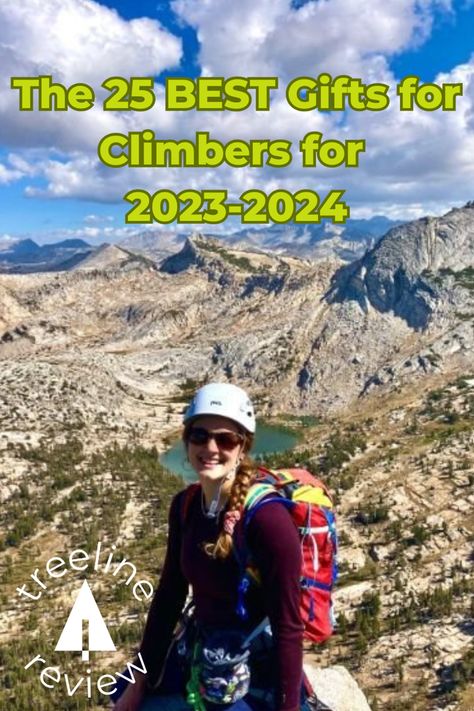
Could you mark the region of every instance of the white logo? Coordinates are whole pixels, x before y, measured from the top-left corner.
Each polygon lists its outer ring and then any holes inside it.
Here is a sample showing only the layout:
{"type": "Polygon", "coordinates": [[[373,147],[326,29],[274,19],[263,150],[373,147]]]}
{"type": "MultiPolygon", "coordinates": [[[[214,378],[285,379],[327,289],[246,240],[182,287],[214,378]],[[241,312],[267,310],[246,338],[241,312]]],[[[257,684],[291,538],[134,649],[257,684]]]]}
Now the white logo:
{"type": "MultiPolygon", "coordinates": [[[[137,570],[134,564],[125,558],[114,560],[116,546],[112,545],[105,562],[102,561],[102,545],[98,541],[94,555],[82,549],[75,549],[65,557],[54,556],[46,562],[44,573],[36,568],[30,577],[34,585],[29,581],[15,589],[24,602],[38,601],[44,594],[52,593],[49,589],[49,578],[58,579],[74,571],[84,572],[88,567],[90,572],[100,572],[111,575],[114,582],[129,589],[133,597],[140,602],[149,599],[153,593],[153,585],[145,579],[135,581],[137,570]]],[[[76,595],[67,619],[55,647],[56,652],[81,652],[83,661],[89,662],[89,652],[114,652],[116,648],[88,582],[84,579],[76,595]]],[[[145,675],[147,670],[140,651],[137,656],[137,664],[128,661],[124,672],[108,673],[102,674],[95,679],[94,669],[88,668],[78,677],[70,669],[64,670],[59,666],[48,665],[47,655],[37,654],[24,666],[25,670],[32,669],[38,672],[40,683],[46,688],[51,689],[63,685],[63,693],[70,697],[81,691],[86,693],[88,698],[92,698],[94,684],[99,693],[109,697],[116,692],[119,678],[134,685],[137,675],[145,675]]]]}
{"type": "Polygon", "coordinates": [[[92,592],[86,580],[84,580],[54,651],[82,651],[82,661],[89,661],[89,651],[115,651],[116,649],[92,592]]]}

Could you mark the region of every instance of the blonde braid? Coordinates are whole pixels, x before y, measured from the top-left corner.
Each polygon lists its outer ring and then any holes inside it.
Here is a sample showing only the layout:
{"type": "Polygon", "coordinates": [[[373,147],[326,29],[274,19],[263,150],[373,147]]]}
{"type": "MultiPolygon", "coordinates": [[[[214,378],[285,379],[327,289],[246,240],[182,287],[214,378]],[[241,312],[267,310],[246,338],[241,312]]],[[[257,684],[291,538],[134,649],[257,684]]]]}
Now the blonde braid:
{"type": "MultiPolygon", "coordinates": [[[[239,512],[243,506],[249,489],[256,477],[256,466],[252,459],[245,454],[245,455],[237,470],[231,489],[229,497],[229,505],[228,512],[232,511],[239,512]]],[[[224,559],[229,556],[233,548],[233,540],[232,536],[224,530],[221,530],[216,542],[204,544],[204,549],[207,554],[213,558],[224,559]]],[[[244,444],[244,452],[248,452],[252,443],[252,437],[246,434],[244,444]]]]}

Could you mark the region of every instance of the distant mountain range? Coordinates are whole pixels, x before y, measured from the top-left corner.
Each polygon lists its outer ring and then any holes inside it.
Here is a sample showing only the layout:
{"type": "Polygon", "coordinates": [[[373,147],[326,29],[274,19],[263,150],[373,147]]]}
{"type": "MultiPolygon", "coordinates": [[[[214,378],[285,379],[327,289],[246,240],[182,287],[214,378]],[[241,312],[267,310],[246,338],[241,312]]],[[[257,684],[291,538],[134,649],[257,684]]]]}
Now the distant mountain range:
{"type": "MultiPolygon", "coordinates": [[[[206,232],[209,236],[225,241],[229,246],[276,252],[281,255],[294,256],[318,260],[336,257],[347,262],[360,258],[368,249],[372,248],[389,229],[399,224],[381,215],[367,220],[350,220],[344,225],[333,225],[327,222],[320,225],[273,225],[260,229],[250,228],[223,235],[206,232]]],[[[64,271],[80,267],[82,262],[104,248],[92,246],[82,239],[69,239],[50,244],[39,245],[30,238],[13,242],[7,241],[0,242],[0,273],[26,273],[64,271]]],[[[189,234],[171,232],[158,229],[133,235],[122,241],[118,247],[143,256],[157,263],[181,250],[189,234]]]]}
{"type": "MultiPolygon", "coordinates": [[[[374,246],[388,230],[400,224],[383,216],[375,216],[366,220],[349,220],[343,225],[337,225],[327,222],[317,225],[298,225],[291,223],[283,225],[274,224],[263,228],[249,228],[225,234],[214,234],[206,230],[205,235],[225,241],[228,246],[275,252],[282,255],[318,260],[332,258],[337,258],[350,262],[361,257],[366,251],[374,246]]],[[[121,242],[121,246],[155,260],[160,261],[180,250],[189,234],[181,233],[172,233],[161,230],[156,230],[134,235],[121,242]]]]}
{"type": "Polygon", "coordinates": [[[325,258],[338,257],[346,261],[351,261],[363,255],[366,250],[374,246],[379,239],[391,228],[402,223],[393,221],[383,216],[375,216],[369,219],[355,219],[349,220],[343,225],[337,225],[327,222],[317,225],[296,225],[291,223],[282,225],[275,224],[263,229],[257,229],[253,228],[241,230],[228,236],[228,240],[230,244],[276,251],[281,254],[317,259],[325,258]]]}
{"type": "Polygon", "coordinates": [[[81,239],[68,239],[53,244],[39,245],[31,239],[26,239],[15,242],[3,243],[0,247],[0,273],[28,273],[58,271],[67,271],[91,254],[96,249],[81,239]]]}

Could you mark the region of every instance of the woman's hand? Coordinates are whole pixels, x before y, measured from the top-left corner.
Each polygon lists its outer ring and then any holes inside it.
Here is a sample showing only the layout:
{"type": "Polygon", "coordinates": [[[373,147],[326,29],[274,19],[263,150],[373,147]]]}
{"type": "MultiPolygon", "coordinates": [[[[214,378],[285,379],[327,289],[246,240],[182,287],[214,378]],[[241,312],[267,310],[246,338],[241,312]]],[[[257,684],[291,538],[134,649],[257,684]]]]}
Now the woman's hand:
{"type": "Polygon", "coordinates": [[[129,684],[117,702],[110,708],[114,711],[139,711],[142,702],[145,695],[146,686],[145,677],[137,678],[134,684],[129,684]]]}

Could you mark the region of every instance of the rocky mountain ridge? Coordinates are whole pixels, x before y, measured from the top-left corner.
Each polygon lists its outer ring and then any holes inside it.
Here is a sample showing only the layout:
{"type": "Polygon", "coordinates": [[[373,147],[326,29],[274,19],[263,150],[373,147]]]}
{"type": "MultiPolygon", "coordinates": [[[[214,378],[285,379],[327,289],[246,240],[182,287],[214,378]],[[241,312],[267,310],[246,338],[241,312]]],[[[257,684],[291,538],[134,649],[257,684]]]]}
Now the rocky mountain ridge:
{"type": "Polygon", "coordinates": [[[268,411],[293,410],[322,413],[339,412],[360,398],[392,389],[409,380],[465,367],[473,358],[473,239],[474,209],[469,205],[442,218],[421,220],[393,230],[369,253],[349,266],[332,261],[316,264],[297,258],[245,251],[199,235],[187,239],[181,251],[164,260],[159,271],[151,261],[115,246],[105,247],[71,273],[26,277],[4,276],[0,282],[3,296],[0,313],[5,328],[0,337],[0,358],[62,351],[73,345],[85,356],[99,346],[93,357],[106,360],[109,352],[123,349],[131,360],[141,350],[162,374],[156,388],[176,389],[192,369],[194,379],[232,377],[256,391],[268,411]],[[207,324],[212,313],[212,330],[207,324]]]}
{"type": "Polygon", "coordinates": [[[442,369],[444,358],[468,362],[472,359],[473,339],[474,233],[473,229],[474,211],[470,203],[464,208],[453,210],[441,218],[427,218],[391,230],[377,246],[360,260],[339,270],[334,276],[331,287],[325,298],[332,308],[323,329],[313,344],[313,352],[305,363],[309,391],[319,386],[324,393],[329,370],[320,367],[320,360],[333,362],[333,357],[327,358],[327,351],[334,354],[335,348],[345,362],[338,371],[345,381],[345,388],[358,389],[357,396],[365,396],[372,388],[403,381],[415,373],[422,374],[442,369]],[[372,374],[366,369],[368,355],[372,374]]]}

